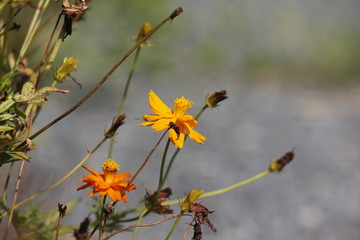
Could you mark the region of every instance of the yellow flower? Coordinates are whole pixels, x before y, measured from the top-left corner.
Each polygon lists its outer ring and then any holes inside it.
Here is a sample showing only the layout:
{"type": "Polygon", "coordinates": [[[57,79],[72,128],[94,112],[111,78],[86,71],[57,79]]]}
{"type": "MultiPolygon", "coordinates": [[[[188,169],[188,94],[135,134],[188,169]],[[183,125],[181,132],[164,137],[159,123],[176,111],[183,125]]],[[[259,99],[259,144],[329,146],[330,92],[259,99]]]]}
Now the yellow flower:
{"type": "Polygon", "coordinates": [[[99,173],[87,167],[82,166],[87,170],[93,175],[84,175],[85,179],[77,179],[79,181],[87,183],[81,187],[77,189],[78,191],[89,187],[93,187],[93,191],[87,196],[90,197],[99,192],[100,197],[108,195],[112,201],[121,201],[127,202],[127,197],[124,190],[129,191],[136,189],[136,185],[132,184],[128,187],[129,181],[122,181],[131,177],[131,173],[125,173],[115,174],[121,168],[118,164],[110,159],[107,159],[102,167],[104,173],[99,173]]]}
{"type": "Polygon", "coordinates": [[[149,121],[139,124],[141,126],[150,126],[157,131],[161,131],[169,128],[171,122],[175,124],[178,128],[179,132],[177,133],[172,127],[169,131],[169,137],[172,143],[178,148],[182,148],[184,144],[185,134],[186,132],[190,138],[200,144],[203,144],[203,141],[207,139],[199,133],[193,129],[197,126],[197,122],[192,115],[185,115],[188,109],[192,107],[193,103],[183,97],[175,99],[174,102],[174,108],[173,112],[167,105],[165,105],[162,101],[152,90],[149,93],[149,105],[152,110],[156,114],[152,115],[153,114],[144,115],[144,118],[149,121]]]}
{"type": "Polygon", "coordinates": [[[54,79],[59,82],[63,82],[68,75],[73,71],[75,71],[77,67],[76,64],[79,61],[74,57],[68,57],[70,58],[65,57],[63,61],[61,66],[58,68],[54,74],[54,79]]]}

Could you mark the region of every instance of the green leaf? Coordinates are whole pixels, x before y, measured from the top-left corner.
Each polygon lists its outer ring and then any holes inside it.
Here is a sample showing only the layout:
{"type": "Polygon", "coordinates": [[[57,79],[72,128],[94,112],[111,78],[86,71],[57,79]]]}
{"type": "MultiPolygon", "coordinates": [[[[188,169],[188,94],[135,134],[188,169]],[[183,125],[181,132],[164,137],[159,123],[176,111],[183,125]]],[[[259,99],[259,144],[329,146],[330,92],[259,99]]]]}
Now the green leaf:
{"type": "Polygon", "coordinates": [[[22,160],[30,161],[30,157],[27,156],[26,153],[22,152],[18,152],[4,151],[0,151],[0,165],[4,165],[3,164],[15,161],[22,160]]]}
{"type": "Polygon", "coordinates": [[[7,126],[0,126],[0,132],[4,132],[9,131],[15,129],[13,127],[7,126]]]}
{"type": "Polygon", "coordinates": [[[13,114],[9,114],[5,113],[6,114],[1,114],[0,117],[0,121],[4,121],[14,117],[14,115],[13,114]]]}
{"type": "Polygon", "coordinates": [[[2,113],[9,109],[15,102],[12,98],[8,98],[8,99],[1,103],[0,106],[0,113],[2,113]]]}
{"type": "Polygon", "coordinates": [[[12,71],[8,73],[3,76],[3,77],[0,81],[0,91],[4,89],[7,85],[9,85],[11,81],[9,80],[14,77],[18,74],[18,73],[14,71],[12,71]]]}
{"type": "Polygon", "coordinates": [[[55,92],[67,93],[70,91],[65,90],[61,90],[54,87],[46,87],[42,88],[35,92],[35,90],[34,85],[30,82],[26,82],[23,87],[21,93],[21,94],[16,93],[13,97],[16,102],[22,103],[35,104],[42,103],[46,101],[46,97],[41,96],[46,93],[55,92]]]}

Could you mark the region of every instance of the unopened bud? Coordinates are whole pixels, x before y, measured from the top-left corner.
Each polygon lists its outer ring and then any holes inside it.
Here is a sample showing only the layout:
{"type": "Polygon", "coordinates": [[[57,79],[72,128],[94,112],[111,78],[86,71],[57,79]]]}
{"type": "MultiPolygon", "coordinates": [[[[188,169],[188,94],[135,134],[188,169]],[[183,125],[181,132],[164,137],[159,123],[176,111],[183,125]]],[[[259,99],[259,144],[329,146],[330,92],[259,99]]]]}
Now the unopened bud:
{"type": "Polygon", "coordinates": [[[207,106],[211,108],[215,108],[219,106],[218,103],[228,98],[226,90],[220,90],[222,91],[212,93],[212,94],[207,96],[206,98],[206,102],[207,106]]]}
{"type": "Polygon", "coordinates": [[[294,156],[294,150],[290,152],[288,152],[280,158],[276,160],[273,160],[270,162],[269,171],[272,172],[276,173],[282,171],[283,168],[289,163],[293,160],[294,156]]]}

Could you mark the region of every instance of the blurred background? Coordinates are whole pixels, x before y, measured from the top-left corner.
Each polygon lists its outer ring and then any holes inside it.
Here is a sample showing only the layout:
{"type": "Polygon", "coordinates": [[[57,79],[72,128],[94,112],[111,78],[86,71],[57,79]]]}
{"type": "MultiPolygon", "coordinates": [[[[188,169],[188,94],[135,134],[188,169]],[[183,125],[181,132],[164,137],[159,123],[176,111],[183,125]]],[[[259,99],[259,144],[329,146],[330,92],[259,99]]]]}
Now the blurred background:
{"type": "MultiPolygon", "coordinates": [[[[273,174],[229,193],[201,200],[208,209],[216,211],[209,217],[218,230],[215,236],[207,227],[203,226],[203,239],[301,240],[305,239],[334,240],[360,240],[360,192],[358,188],[360,181],[360,113],[359,109],[360,95],[360,2],[356,0],[279,0],[226,1],[204,0],[149,0],[145,1],[92,1],[85,20],[74,25],[73,34],[63,42],[57,64],[67,55],[79,58],[78,71],[72,74],[83,86],[81,90],[71,80],[57,87],[71,91],[68,95],[52,94],[34,128],[39,129],[79,101],[109,70],[132,45],[140,26],[147,21],[154,26],[166,17],[179,5],[184,9],[184,13],[158,31],[151,39],[153,47],[142,49],[125,108],[126,124],[119,129],[113,158],[121,164],[121,171],[135,172],[161,135],[149,128],[137,126],[143,114],[152,113],[147,104],[148,92],[151,88],[171,107],[176,97],[185,96],[196,104],[189,112],[194,115],[200,110],[208,93],[225,89],[230,97],[217,110],[207,110],[199,121],[197,130],[209,139],[202,146],[188,140],[175,162],[167,184],[173,191],[172,199],[178,199],[194,187],[210,191],[228,186],[266,170],[271,158],[278,158],[295,147],[295,160],[280,174],[273,174]]],[[[129,57],[101,89],[79,109],[36,139],[37,149],[31,153],[31,164],[27,164],[21,188],[20,200],[52,184],[74,167],[102,138],[105,129],[110,126],[116,113],[133,56],[129,57]]],[[[76,180],[87,172],[80,168],[72,177],[59,187],[37,199],[44,202],[45,208],[55,208],[59,201],[83,200],[74,210],[73,216],[66,219],[67,223],[78,225],[88,214],[88,191],[75,191],[82,184],[76,180]]],[[[155,153],[141,175],[137,179],[138,190],[128,194],[129,203],[117,205],[117,210],[139,206],[146,189],[155,190],[164,144],[155,153]]],[[[137,239],[165,239],[173,221],[155,227],[139,229],[137,239]]],[[[85,165],[99,171],[107,155],[107,143],[85,165]]],[[[183,219],[171,239],[180,239],[190,220],[183,219]]],[[[153,214],[142,223],[163,218],[153,214]]],[[[43,50],[29,60],[38,63],[43,50]]],[[[131,233],[127,232],[117,238],[129,239],[131,233]]],[[[34,10],[27,8],[23,17],[32,14],[34,10]]],[[[53,2],[54,13],[61,4],[53,2]]],[[[19,39],[26,33],[19,31],[19,39]]]]}

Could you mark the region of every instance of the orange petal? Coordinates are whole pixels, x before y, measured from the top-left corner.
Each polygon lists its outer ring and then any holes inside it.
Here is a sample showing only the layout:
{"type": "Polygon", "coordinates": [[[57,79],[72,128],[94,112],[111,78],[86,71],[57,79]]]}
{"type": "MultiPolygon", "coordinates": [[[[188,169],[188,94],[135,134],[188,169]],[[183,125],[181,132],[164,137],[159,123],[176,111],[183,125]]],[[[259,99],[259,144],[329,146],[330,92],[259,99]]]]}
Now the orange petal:
{"type": "Polygon", "coordinates": [[[119,201],[121,200],[121,196],[119,191],[115,191],[111,188],[109,188],[108,192],[108,196],[110,197],[112,201],[119,201]]]}
{"type": "Polygon", "coordinates": [[[97,172],[96,171],[89,168],[85,166],[81,166],[90,172],[94,175],[96,176],[100,176],[101,174],[97,172]]]}
{"type": "Polygon", "coordinates": [[[116,175],[114,179],[113,182],[118,182],[124,180],[125,180],[131,177],[131,174],[127,172],[123,173],[117,174],[116,175]]]}

